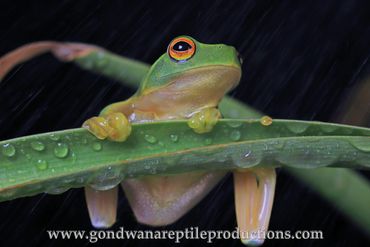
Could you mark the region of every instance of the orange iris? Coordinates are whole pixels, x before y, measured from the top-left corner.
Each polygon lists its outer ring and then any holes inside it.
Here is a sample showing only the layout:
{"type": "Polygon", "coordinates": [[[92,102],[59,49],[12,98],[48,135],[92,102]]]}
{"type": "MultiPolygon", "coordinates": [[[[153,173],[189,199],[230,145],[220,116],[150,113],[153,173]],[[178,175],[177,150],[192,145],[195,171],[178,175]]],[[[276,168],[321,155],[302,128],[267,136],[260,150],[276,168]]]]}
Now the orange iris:
{"type": "Polygon", "coordinates": [[[195,45],[194,41],[188,38],[184,37],[180,37],[173,40],[170,44],[168,48],[168,53],[171,58],[179,62],[185,61],[191,58],[195,53],[196,48],[195,45]]]}

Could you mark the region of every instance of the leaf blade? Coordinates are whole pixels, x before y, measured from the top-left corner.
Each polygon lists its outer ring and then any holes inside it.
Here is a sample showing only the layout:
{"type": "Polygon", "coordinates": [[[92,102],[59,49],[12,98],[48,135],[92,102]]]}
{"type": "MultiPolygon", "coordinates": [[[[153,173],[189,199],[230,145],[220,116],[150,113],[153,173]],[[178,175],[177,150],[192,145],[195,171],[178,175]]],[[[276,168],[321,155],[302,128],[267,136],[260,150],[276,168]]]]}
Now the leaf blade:
{"type": "Polygon", "coordinates": [[[98,140],[84,129],[76,129],[36,135],[0,142],[0,147],[12,145],[17,153],[10,157],[3,154],[0,158],[0,201],[31,195],[45,191],[58,192],[62,188],[81,187],[91,183],[100,184],[104,188],[118,184],[122,179],[157,174],[173,174],[198,170],[235,169],[243,169],[257,165],[274,166],[284,164],[291,167],[308,168],[327,166],[337,166],[369,168],[367,161],[370,160],[370,153],[367,149],[370,141],[370,129],[325,123],[287,120],[274,120],[271,126],[263,126],[258,120],[234,120],[222,119],[211,133],[200,135],[195,133],[189,128],[184,120],[134,124],[132,134],[126,142],[120,143],[98,140]],[[37,143],[45,145],[42,150],[38,150],[37,143]],[[45,161],[48,168],[40,167],[45,161]]]}

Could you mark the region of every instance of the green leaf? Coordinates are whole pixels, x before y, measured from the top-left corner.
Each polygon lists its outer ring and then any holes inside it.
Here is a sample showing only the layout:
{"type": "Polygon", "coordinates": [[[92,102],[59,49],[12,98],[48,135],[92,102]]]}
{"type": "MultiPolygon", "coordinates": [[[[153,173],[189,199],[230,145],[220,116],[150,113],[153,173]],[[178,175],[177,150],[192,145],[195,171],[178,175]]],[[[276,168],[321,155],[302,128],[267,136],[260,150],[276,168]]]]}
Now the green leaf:
{"type": "Polygon", "coordinates": [[[306,183],[324,198],[333,203],[334,207],[340,210],[350,218],[354,222],[361,226],[365,231],[370,232],[370,214],[368,214],[370,202],[370,187],[366,178],[349,169],[339,168],[321,168],[309,170],[287,168],[287,170],[297,178],[306,183]]]}
{"type": "Polygon", "coordinates": [[[37,194],[41,192],[60,193],[72,187],[80,187],[90,184],[103,190],[111,188],[124,179],[156,174],[173,174],[201,170],[226,170],[250,168],[256,166],[277,166],[281,165],[300,168],[313,168],[329,166],[370,168],[370,129],[325,123],[285,120],[274,120],[270,126],[261,125],[260,120],[234,120],[222,119],[211,133],[197,134],[187,126],[187,121],[169,121],[134,124],[132,133],[128,140],[122,143],[98,140],[83,128],[36,135],[0,142],[0,201],[37,194]]]}

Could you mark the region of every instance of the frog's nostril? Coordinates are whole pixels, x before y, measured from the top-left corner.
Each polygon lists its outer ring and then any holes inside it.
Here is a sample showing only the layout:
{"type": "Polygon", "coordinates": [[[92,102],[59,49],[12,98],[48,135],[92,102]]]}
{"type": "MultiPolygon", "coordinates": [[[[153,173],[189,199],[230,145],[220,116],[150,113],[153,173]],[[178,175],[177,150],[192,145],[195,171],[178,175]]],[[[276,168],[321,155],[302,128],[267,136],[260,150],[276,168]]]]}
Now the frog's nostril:
{"type": "Polygon", "coordinates": [[[239,52],[237,52],[237,56],[239,61],[242,66],[243,63],[243,58],[239,52]]]}

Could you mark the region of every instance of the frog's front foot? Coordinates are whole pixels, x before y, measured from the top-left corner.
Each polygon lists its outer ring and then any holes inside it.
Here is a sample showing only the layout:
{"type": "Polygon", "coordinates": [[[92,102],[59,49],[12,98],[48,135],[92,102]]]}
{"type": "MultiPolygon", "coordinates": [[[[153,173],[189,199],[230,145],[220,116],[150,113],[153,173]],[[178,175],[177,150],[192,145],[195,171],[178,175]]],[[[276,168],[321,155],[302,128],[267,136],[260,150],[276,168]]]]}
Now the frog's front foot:
{"type": "Polygon", "coordinates": [[[247,245],[254,245],[252,246],[261,245],[264,241],[265,235],[267,231],[273,203],[276,180],[275,168],[254,168],[243,171],[235,171],[234,174],[235,209],[236,209],[237,222],[240,233],[240,237],[243,243],[247,245]]]}
{"type": "Polygon", "coordinates": [[[131,132],[131,125],[125,115],[119,112],[111,113],[103,116],[93,117],[87,120],[83,123],[83,127],[89,131],[93,134],[99,139],[104,139],[108,138],[108,139],[113,141],[122,142],[127,139],[131,132]]]}
{"type": "Polygon", "coordinates": [[[218,121],[221,116],[221,114],[219,110],[215,108],[206,108],[192,115],[190,119],[188,121],[188,126],[194,130],[194,132],[202,134],[202,133],[206,133],[211,131],[218,121]]]}

